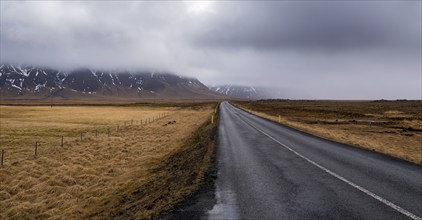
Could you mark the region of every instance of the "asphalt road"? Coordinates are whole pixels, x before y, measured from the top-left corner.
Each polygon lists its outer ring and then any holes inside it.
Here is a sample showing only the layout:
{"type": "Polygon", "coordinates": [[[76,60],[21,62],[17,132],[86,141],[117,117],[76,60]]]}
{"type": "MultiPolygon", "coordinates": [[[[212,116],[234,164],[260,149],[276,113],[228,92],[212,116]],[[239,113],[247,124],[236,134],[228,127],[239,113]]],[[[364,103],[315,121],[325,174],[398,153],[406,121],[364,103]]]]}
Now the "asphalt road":
{"type": "Polygon", "coordinates": [[[212,219],[372,219],[422,219],[422,167],[386,156],[319,138],[252,115],[224,102],[220,107],[217,154],[218,170],[214,191],[215,199],[199,198],[196,203],[179,211],[179,218],[212,219]],[[215,201],[208,208],[200,207],[205,201],[215,201]]]}

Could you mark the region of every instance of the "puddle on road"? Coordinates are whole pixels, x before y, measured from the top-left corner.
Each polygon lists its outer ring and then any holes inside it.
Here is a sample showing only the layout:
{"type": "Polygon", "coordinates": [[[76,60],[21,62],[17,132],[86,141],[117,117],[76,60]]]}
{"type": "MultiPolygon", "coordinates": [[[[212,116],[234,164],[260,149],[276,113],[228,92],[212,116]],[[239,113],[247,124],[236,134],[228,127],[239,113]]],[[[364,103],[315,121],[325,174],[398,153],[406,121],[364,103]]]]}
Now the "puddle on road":
{"type": "Polygon", "coordinates": [[[234,192],[230,190],[221,190],[217,183],[216,190],[216,197],[217,201],[213,208],[206,214],[208,214],[207,219],[211,220],[228,219],[239,219],[239,214],[237,208],[236,196],[234,192]]]}

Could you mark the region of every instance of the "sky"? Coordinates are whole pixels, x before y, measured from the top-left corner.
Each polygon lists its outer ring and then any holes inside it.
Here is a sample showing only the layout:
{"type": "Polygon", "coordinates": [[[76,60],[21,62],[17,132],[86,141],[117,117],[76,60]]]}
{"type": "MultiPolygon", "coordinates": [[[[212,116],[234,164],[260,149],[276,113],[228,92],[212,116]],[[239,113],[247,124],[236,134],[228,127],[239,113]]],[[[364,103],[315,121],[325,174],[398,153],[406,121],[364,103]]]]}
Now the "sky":
{"type": "Polygon", "coordinates": [[[0,1],[1,12],[0,57],[2,63],[17,63],[51,67],[66,70],[83,67],[110,70],[120,69],[133,70],[164,71],[197,78],[206,85],[216,85],[233,84],[276,88],[286,92],[286,98],[339,99],[422,99],[422,70],[421,1],[391,1],[226,1],[222,2],[204,1],[79,1],[0,1]]]}

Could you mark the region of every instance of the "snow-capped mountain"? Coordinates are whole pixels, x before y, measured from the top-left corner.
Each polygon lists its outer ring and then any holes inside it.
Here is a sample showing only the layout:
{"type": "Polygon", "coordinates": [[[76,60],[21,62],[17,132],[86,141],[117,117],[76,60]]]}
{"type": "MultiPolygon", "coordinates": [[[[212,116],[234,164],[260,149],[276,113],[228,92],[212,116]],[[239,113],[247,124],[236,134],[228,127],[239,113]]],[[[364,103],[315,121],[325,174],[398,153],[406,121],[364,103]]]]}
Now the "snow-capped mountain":
{"type": "Polygon", "coordinates": [[[278,92],[268,88],[255,87],[251,86],[228,85],[222,85],[224,86],[213,86],[209,87],[212,91],[225,95],[236,98],[247,99],[265,99],[277,97],[279,96],[278,92]]]}
{"type": "Polygon", "coordinates": [[[2,64],[0,67],[0,94],[2,99],[13,98],[46,98],[52,96],[66,98],[95,97],[152,98],[215,98],[219,95],[212,92],[198,80],[193,78],[183,77],[168,73],[132,72],[117,72],[88,69],[81,69],[65,72],[48,68],[44,68],[18,65],[2,64]]]}

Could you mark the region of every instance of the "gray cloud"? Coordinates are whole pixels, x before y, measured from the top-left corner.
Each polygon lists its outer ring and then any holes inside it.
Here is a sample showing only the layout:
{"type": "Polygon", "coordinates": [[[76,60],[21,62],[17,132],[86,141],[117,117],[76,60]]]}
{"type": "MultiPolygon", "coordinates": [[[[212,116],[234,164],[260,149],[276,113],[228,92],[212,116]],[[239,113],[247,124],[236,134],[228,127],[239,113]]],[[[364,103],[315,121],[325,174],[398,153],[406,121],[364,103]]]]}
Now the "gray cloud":
{"type": "Polygon", "coordinates": [[[209,20],[208,28],[200,30],[197,39],[197,43],[204,46],[234,47],[237,49],[241,47],[263,50],[282,49],[325,50],[341,50],[380,47],[408,47],[413,48],[420,40],[420,2],[396,2],[392,1],[378,2],[357,2],[351,1],[343,2],[321,1],[304,1],[300,2],[253,2],[243,3],[241,11],[235,10],[239,5],[235,3],[220,4],[220,11],[224,12],[217,19],[209,20]]]}
{"type": "Polygon", "coordinates": [[[7,2],[1,2],[1,61],[45,65],[60,68],[73,68],[83,66],[98,68],[120,68],[168,71],[196,77],[208,84],[241,84],[287,88],[317,98],[375,99],[380,98],[421,98],[421,1],[347,1],[343,2],[325,1],[239,2],[184,2],[112,1],[108,2],[42,1],[7,2]]]}

